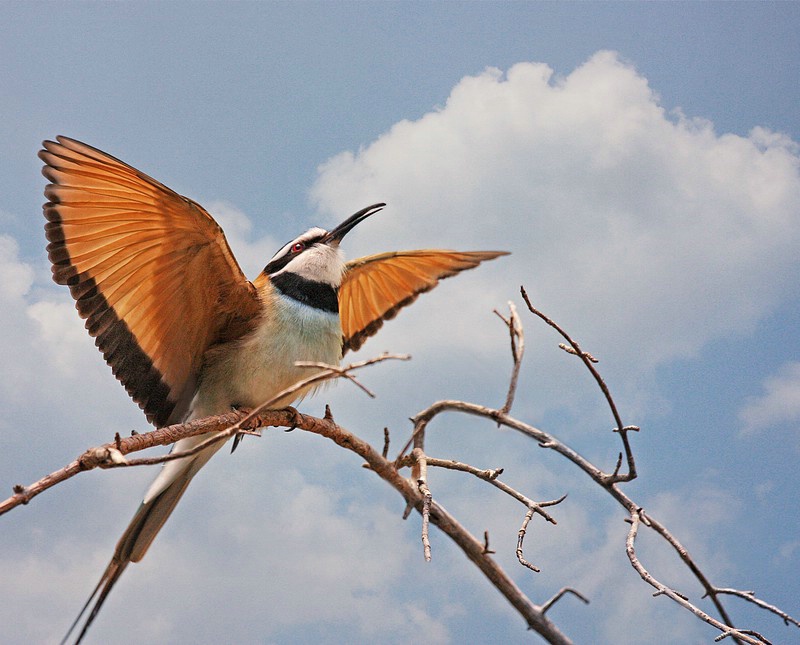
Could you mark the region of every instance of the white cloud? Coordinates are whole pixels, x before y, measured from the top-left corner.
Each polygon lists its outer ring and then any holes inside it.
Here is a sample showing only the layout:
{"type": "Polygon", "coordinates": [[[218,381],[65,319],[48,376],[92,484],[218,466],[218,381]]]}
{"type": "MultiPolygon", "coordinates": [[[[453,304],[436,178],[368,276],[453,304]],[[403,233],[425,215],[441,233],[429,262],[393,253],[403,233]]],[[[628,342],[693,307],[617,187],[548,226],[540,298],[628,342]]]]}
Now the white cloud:
{"type": "Polygon", "coordinates": [[[743,433],[751,434],[761,430],[779,425],[788,425],[796,429],[800,426],[800,362],[795,361],[783,365],[777,374],[767,377],[763,384],[763,394],[759,396],[750,398],[739,411],[739,418],[743,425],[743,433]]]}
{"type": "Polygon", "coordinates": [[[27,306],[27,316],[37,324],[40,346],[48,352],[52,364],[62,376],[73,377],[81,374],[83,365],[89,354],[86,330],[77,314],[74,306],[68,302],[57,302],[42,300],[27,306]]]}
{"type": "MultiPolygon", "coordinates": [[[[611,52],[601,52],[567,76],[559,79],[546,64],[519,63],[505,74],[495,69],[462,80],[451,93],[444,107],[415,121],[402,121],[358,152],[343,152],[322,165],[312,195],[322,212],[341,214],[378,200],[389,202],[387,211],[357,229],[352,237],[377,249],[428,246],[508,249],[515,253],[458,282],[437,306],[438,315],[454,306],[459,319],[474,316],[516,294],[518,284],[524,283],[536,302],[586,341],[589,347],[625,365],[632,380],[661,363],[693,354],[709,340],[749,329],[787,295],[788,280],[778,281],[773,276],[797,271],[800,254],[800,186],[797,147],[789,138],[757,127],[748,137],[715,133],[710,122],[667,114],[645,79],[611,52]]],[[[475,339],[432,326],[427,332],[430,344],[465,345],[475,339]]]]}
{"type": "MultiPolygon", "coordinates": [[[[30,289],[33,282],[33,271],[31,267],[19,261],[19,248],[17,243],[11,236],[3,234],[0,237],[0,274],[3,278],[0,288],[0,294],[4,299],[16,300],[25,295],[30,289]]],[[[11,308],[5,307],[3,311],[7,311],[11,308]]]]}
{"type": "Polygon", "coordinates": [[[19,259],[19,248],[16,240],[7,235],[0,235],[0,297],[4,305],[0,308],[0,329],[4,330],[0,338],[0,355],[3,359],[4,369],[0,371],[0,393],[9,404],[13,401],[20,401],[30,397],[30,388],[36,384],[36,368],[41,365],[41,349],[35,338],[34,327],[26,314],[30,294],[34,281],[34,269],[19,259]]]}

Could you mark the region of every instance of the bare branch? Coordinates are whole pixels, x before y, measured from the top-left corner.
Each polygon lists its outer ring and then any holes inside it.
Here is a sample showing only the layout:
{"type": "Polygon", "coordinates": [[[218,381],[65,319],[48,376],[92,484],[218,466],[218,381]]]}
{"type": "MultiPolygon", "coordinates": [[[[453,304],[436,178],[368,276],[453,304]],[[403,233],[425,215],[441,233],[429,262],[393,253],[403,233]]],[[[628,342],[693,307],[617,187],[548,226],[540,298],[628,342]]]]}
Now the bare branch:
{"type": "Polygon", "coordinates": [[[638,508],[631,511],[629,520],[631,525],[626,541],[626,553],[632,565],[642,579],[657,590],[657,595],[665,595],[704,621],[718,629],[722,632],[722,637],[731,636],[745,643],[757,645],[769,642],[759,635],[753,636],[753,632],[736,629],[713,618],[689,602],[685,596],[678,593],[660,582],[645,569],[636,556],[635,547],[635,541],[640,523],[647,522],[646,517],[642,509],[638,508]]]}
{"type": "Polygon", "coordinates": [[[568,593],[573,595],[580,599],[585,604],[590,604],[589,600],[575,589],[567,587],[560,590],[540,607],[543,613],[548,611],[552,606],[566,594],[568,593]]]}
{"type": "Polygon", "coordinates": [[[431,559],[429,528],[432,523],[450,537],[524,618],[527,624],[550,643],[570,642],[544,614],[565,594],[572,594],[588,604],[586,597],[566,586],[541,606],[533,604],[491,557],[488,530],[480,542],[433,499],[428,483],[428,466],[441,467],[468,473],[486,482],[526,506],[527,512],[518,533],[516,554],[519,562],[529,570],[540,571],[524,558],[523,547],[530,522],[536,513],[554,525],[557,521],[543,509],[560,503],[567,497],[537,503],[499,479],[504,469],[479,469],[459,461],[431,458],[424,453],[425,431],[431,420],[443,412],[459,412],[486,418],[535,440],[538,445],[571,461],[628,511],[631,526],[624,546],[630,562],[641,578],[655,589],[654,596],[665,596],[721,632],[717,641],[730,637],[738,643],[769,643],[759,632],[735,628],[718,597],[725,594],[739,597],[781,617],[786,625],[800,623],[783,611],[756,598],[753,592],[714,587],[675,537],[620,490],[618,484],[636,478],[636,468],[627,433],[640,430],[635,426],[624,426],[608,388],[594,365],[597,361],[555,323],[532,306],[523,287],[521,293],[530,311],[550,325],[568,342],[559,346],[582,359],[604,394],[623,444],[628,473],[620,474],[624,457],[621,453],[612,473],[605,473],[553,435],[508,416],[516,393],[524,347],[523,327],[512,302],[508,319],[495,311],[508,327],[513,361],[512,373],[504,407],[495,409],[461,401],[438,401],[412,418],[413,430],[409,441],[394,461],[388,461],[389,431],[385,427],[382,455],[354,434],[337,425],[327,405],[324,419],[303,415],[293,409],[269,410],[278,402],[323,381],[345,377],[370,396],[374,394],[354,377],[351,371],[388,359],[408,360],[406,355],[386,354],[344,367],[304,361],[297,365],[319,370],[249,412],[238,411],[125,438],[116,435],[113,442],[88,450],[75,461],[29,486],[15,485],[12,497],[0,504],[0,514],[21,505],[48,488],[84,470],[160,463],[192,455],[213,443],[240,434],[259,434],[259,428],[270,426],[297,428],[323,436],[362,457],[369,468],[401,494],[406,504],[405,518],[415,509],[422,517],[421,537],[426,561],[431,559]],[[690,602],[689,598],[661,583],[639,562],[634,543],[641,524],[651,529],[673,548],[687,568],[694,574],[720,614],[721,621],[708,615],[690,602]],[[167,445],[187,436],[212,435],[192,450],[155,457],[127,458],[128,454],[158,445],[167,445]],[[411,466],[411,478],[402,477],[398,469],[411,466]],[[413,444],[411,455],[404,456],[413,444]]]}
{"type": "Polygon", "coordinates": [[[714,588],[712,592],[706,592],[706,596],[713,594],[725,594],[732,595],[739,597],[768,611],[780,617],[788,627],[791,623],[800,628],[800,622],[782,610],[757,598],[754,591],[744,591],[728,588],[714,588]]]}
{"type": "Polygon", "coordinates": [[[344,377],[354,380],[348,372],[387,360],[408,360],[409,356],[384,353],[374,358],[342,367],[336,366],[325,366],[322,371],[296,383],[246,414],[237,411],[158,429],[124,438],[117,433],[113,442],[88,450],[71,463],[28,486],[14,485],[12,496],[0,503],[0,516],[19,505],[25,505],[35,496],[57,484],[85,471],[97,468],[126,467],[136,465],[155,465],[194,454],[216,441],[221,441],[241,432],[249,433],[254,427],[275,426],[292,427],[297,411],[269,410],[271,405],[314,384],[327,380],[344,377]],[[180,439],[207,433],[216,434],[205,442],[189,451],[127,461],[124,455],[154,447],[171,445],[180,439]]]}
{"type": "Polygon", "coordinates": [[[509,318],[505,318],[496,310],[493,312],[508,326],[513,364],[512,374],[510,380],[509,387],[505,403],[501,409],[502,413],[508,413],[512,407],[517,387],[518,379],[524,353],[524,334],[522,325],[513,302],[509,300],[508,304],[510,313],[509,318]]]}
{"type": "Polygon", "coordinates": [[[416,479],[419,491],[423,497],[422,520],[421,538],[424,551],[424,557],[427,562],[431,561],[431,548],[429,538],[429,526],[432,495],[427,484],[427,459],[422,450],[416,447],[411,454],[418,467],[418,474],[416,479]]]}
{"type": "MultiPolygon", "coordinates": [[[[145,433],[137,434],[88,450],[67,465],[28,486],[15,485],[13,496],[0,503],[0,516],[19,505],[28,503],[32,498],[59,483],[87,470],[112,467],[119,461],[119,456],[158,446],[169,445],[182,438],[223,430],[240,420],[244,415],[239,412],[232,412],[204,419],[200,419],[184,424],[177,424],[145,433]]],[[[264,425],[281,425],[286,416],[284,411],[272,411],[263,417],[264,425]]]]}
{"type": "MultiPolygon", "coordinates": [[[[460,412],[486,418],[493,421],[499,421],[504,425],[521,433],[536,441],[540,445],[563,456],[576,465],[607,492],[630,513],[638,509],[638,505],[621,491],[619,487],[602,471],[575,451],[547,432],[487,407],[462,401],[444,400],[435,403],[415,416],[414,423],[426,426],[435,416],[447,412],[460,412]]],[[[714,587],[693,560],[687,549],[661,524],[654,517],[647,515],[647,525],[669,543],[684,563],[695,576],[711,598],[724,623],[729,626],[733,623],[727,612],[713,591],[714,587]]]]}
{"type": "Polygon", "coordinates": [[[519,528],[516,552],[517,559],[520,563],[527,568],[537,573],[541,570],[529,562],[524,558],[523,551],[523,544],[528,525],[534,514],[534,509],[529,508],[525,516],[520,529],[519,528]]]}
{"type": "Polygon", "coordinates": [[[562,347],[582,360],[594,378],[604,395],[616,424],[616,431],[620,434],[628,464],[628,473],[620,474],[617,467],[613,474],[609,475],[610,483],[630,481],[636,478],[636,469],[635,462],[627,435],[628,427],[623,425],[619,412],[608,387],[594,365],[598,361],[590,353],[584,352],[576,341],[554,321],[533,306],[524,287],[520,287],[521,294],[530,312],[534,314],[559,333],[568,342],[569,348],[562,347]]]}

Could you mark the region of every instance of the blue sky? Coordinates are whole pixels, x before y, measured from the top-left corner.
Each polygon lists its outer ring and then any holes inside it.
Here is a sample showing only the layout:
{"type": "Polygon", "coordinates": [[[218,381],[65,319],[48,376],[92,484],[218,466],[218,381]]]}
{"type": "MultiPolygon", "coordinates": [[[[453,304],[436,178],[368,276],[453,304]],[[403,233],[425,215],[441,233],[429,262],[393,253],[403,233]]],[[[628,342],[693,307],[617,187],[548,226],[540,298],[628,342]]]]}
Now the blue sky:
{"type": "MultiPolygon", "coordinates": [[[[800,7],[793,3],[6,3],[0,4],[0,290],[2,297],[0,468],[6,486],[33,481],[119,430],[146,429],[144,420],[102,363],[64,291],[51,282],[44,249],[40,141],[64,133],[110,152],[205,205],[222,223],[234,251],[252,278],[282,243],[313,224],[329,226],[368,203],[387,201],[389,208],[347,238],[351,257],[401,247],[503,248],[514,254],[443,285],[383,329],[358,356],[389,350],[413,354],[408,364],[380,366],[364,376],[375,402],[342,383],[302,404],[314,415],[329,401],[339,422],[379,445],[387,425],[399,443],[411,416],[440,397],[500,405],[509,368],[505,334],[490,311],[517,297],[520,284],[596,356],[627,422],[643,428],[633,439],[641,476],[627,491],[673,530],[716,584],[747,589],[797,615],[800,611],[797,462],[800,455],[799,219],[800,7]]],[[[414,642],[419,632],[430,642],[528,642],[523,622],[441,536],[433,536],[434,562],[422,563],[417,520],[400,521],[402,502],[347,454],[303,433],[274,433],[245,443],[232,458],[221,453],[197,480],[145,560],[127,571],[92,630],[93,642],[414,642]]],[[[624,513],[556,457],[488,425],[451,417],[436,424],[429,446],[433,454],[506,469],[508,481],[541,500],[570,495],[556,513],[558,527],[536,526],[527,553],[543,573],[521,571],[513,556],[522,510],[462,476],[435,473],[433,494],[477,534],[489,528],[498,557],[533,601],[542,602],[561,586],[574,586],[593,600],[588,608],[565,599],[550,614],[577,643],[711,642],[716,633],[661,598],[654,599],[624,559],[624,513]]],[[[0,521],[0,615],[5,643],[57,642],[93,587],[152,475],[151,471],[92,472],[57,488],[0,521]]],[[[599,394],[549,331],[525,316],[528,352],[514,414],[557,435],[607,468],[618,450],[599,394]]],[[[727,604],[736,621],[779,642],[800,642],[799,633],[733,599],[727,604]]],[[[671,555],[644,538],[641,553],[652,572],[697,598],[697,586],[679,572],[671,555]]]]}

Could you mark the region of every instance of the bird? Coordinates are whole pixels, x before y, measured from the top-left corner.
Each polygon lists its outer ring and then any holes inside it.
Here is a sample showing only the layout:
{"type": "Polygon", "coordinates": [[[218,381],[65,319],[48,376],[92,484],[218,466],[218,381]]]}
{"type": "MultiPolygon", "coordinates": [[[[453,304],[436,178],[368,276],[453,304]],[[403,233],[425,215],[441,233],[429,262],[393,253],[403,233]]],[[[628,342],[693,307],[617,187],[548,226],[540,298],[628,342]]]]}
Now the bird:
{"type": "MultiPolygon", "coordinates": [[[[229,247],[222,228],[203,207],[115,157],[76,139],[59,136],[43,142],[39,155],[46,180],[44,212],[48,254],[55,283],[68,286],[78,312],[112,372],[153,425],[160,427],[260,405],[308,375],[296,361],[338,364],[347,351],[355,351],[387,321],[443,279],[507,253],[500,251],[456,251],[437,249],[386,252],[346,262],[339,244],[352,229],[386,207],[380,202],[359,210],[330,231],[314,226],[280,248],[253,281],[247,279],[229,247]]],[[[63,641],[67,640],[86,614],[75,643],[81,642],[126,566],[141,560],[194,477],[225,442],[215,443],[196,454],[164,463],[118,543],[103,575],[63,641]]],[[[209,436],[180,439],[171,450],[190,450],[209,436]]],[[[285,407],[311,393],[307,388],[274,403],[275,409],[285,407]]]]}

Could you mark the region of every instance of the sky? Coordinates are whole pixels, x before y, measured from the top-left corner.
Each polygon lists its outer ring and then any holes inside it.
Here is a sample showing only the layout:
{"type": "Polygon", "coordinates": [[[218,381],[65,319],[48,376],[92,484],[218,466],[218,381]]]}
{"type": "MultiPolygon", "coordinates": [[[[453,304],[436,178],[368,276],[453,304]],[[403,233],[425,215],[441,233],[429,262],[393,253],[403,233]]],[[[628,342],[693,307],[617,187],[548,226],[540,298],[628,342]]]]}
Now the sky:
{"type": "MultiPolygon", "coordinates": [[[[329,402],[337,422],[380,447],[387,426],[397,448],[410,430],[409,418],[438,399],[454,398],[500,407],[511,368],[507,332],[492,311],[516,303],[526,330],[526,354],[513,415],[556,436],[605,469],[612,469],[619,447],[608,408],[580,363],[557,348],[560,338],[523,310],[519,287],[595,356],[626,423],[642,427],[632,440],[640,476],[623,490],[674,532],[714,584],[748,590],[793,614],[800,614],[797,462],[800,457],[800,39],[800,5],[793,3],[213,3],[43,3],[0,2],[0,397],[0,471],[3,487],[32,482],[120,432],[147,430],[146,420],[114,379],[82,327],[66,289],[51,283],[43,232],[40,142],[63,133],[109,152],[202,204],[217,218],[244,270],[253,278],[282,243],[315,224],[329,228],[365,205],[385,200],[388,208],[349,234],[343,247],[350,257],[403,248],[499,249],[513,253],[443,284],[390,322],[352,358],[367,358],[385,350],[412,354],[411,362],[379,365],[361,375],[375,399],[342,382],[301,403],[301,411],[320,416],[329,402]]],[[[402,521],[403,501],[349,453],[305,433],[274,430],[244,442],[233,456],[222,450],[196,480],[144,560],[126,571],[90,632],[89,642],[239,643],[337,642],[535,642],[521,619],[442,534],[432,533],[433,561],[423,562],[417,515],[402,521]]],[[[487,529],[498,560],[532,601],[542,603],[561,587],[572,586],[592,601],[588,606],[566,597],[547,614],[577,643],[711,643],[717,633],[644,585],[626,560],[624,511],[568,463],[508,430],[453,414],[432,424],[427,446],[431,455],[505,469],[504,479],[536,500],[569,497],[553,511],[558,526],[533,521],[525,556],[543,570],[535,575],[516,564],[514,549],[524,509],[462,474],[431,472],[433,496],[479,537],[487,529]]],[[[155,471],[121,469],[82,474],[0,519],[0,622],[5,643],[58,642],[93,588],[155,471]]],[[[639,556],[648,569],[708,610],[697,585],[658,542],[641,533],[639,556]]],[[[725,603],[735,622],[782,643],[800,642],[800,632],[734,598],[725,603]]]]}

